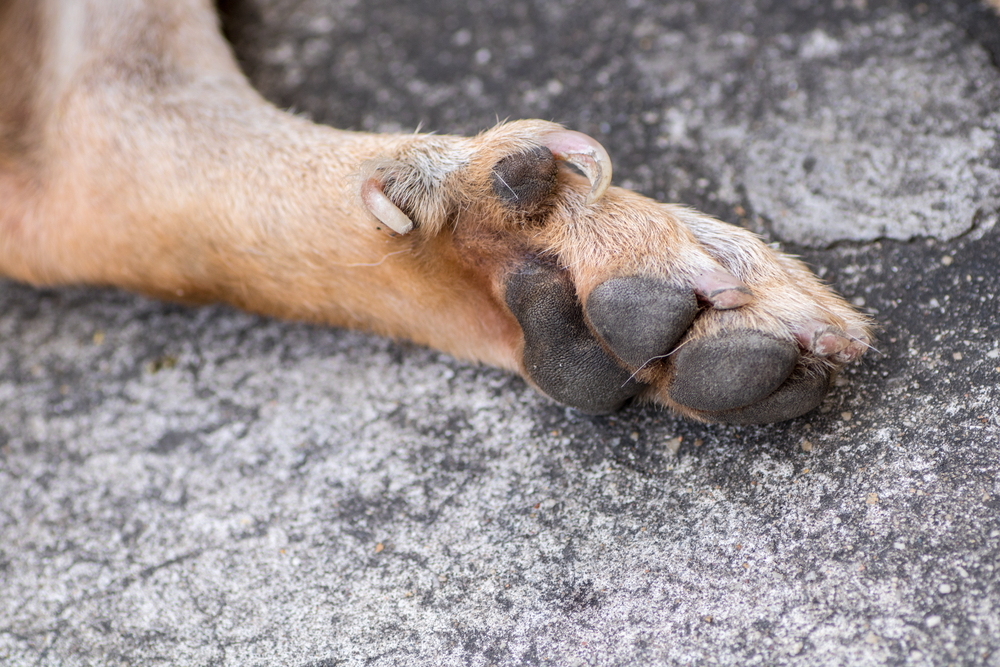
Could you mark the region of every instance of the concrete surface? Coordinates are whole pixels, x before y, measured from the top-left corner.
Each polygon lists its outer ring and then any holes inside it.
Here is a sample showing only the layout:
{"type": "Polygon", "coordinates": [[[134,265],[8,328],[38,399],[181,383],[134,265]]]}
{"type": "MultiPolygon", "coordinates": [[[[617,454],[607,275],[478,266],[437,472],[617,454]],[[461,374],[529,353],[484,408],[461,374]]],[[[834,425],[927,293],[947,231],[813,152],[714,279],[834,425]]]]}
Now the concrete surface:
{"type": "Polygon", "coordinates": [[[616,180],[655,196],[682,200],[786,243],[881,324],[880,351],[850,370],[819,411],[788,423],[762,427],[703,426],[639,405],[607,418],[588,418],[549,403],[515,378],[413,346],[348,332],[264,320],[220,307],[187,310],[111,290],[0,288],[0,665],[642,665],[647,664],[1000,665],[1000,231],[997,225],[1000,26],[973,2],[683,2],[568,0],[561,2],[257,1],[227,5],[227,27],[254,82],[276,102],[343,127],[474,132],[508,115],[549,117],[598,136],[616,159],[616,180]]]}

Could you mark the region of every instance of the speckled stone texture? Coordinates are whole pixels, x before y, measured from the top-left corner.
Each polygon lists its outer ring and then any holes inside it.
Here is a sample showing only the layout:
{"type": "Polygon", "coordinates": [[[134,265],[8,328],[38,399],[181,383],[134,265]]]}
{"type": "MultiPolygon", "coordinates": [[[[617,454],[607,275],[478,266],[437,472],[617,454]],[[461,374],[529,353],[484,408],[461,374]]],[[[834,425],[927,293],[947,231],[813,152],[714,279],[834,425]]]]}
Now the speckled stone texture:
{"type": "Polygon", "coordinates": [[[108,290],[43,290],[0,281],[0,665],[206,665],[329,667],[336,665],[1000,665],[1000,264],[998,119],[1000,26],[975,2],[787,2],[609,2],[248,0],[226,3],[226,28],[255,83],[275,102],[341,127],[476,132],[503,118],[539,116],[594,134],[616,162],[616,180],[653,196],[684,201],[784,243],[880,323],[878,352],[849,370],[817,412],[767,427],[698,426],[649,407],[632,406],[613,416],[590,417],[556,406],[508,374],[464,364],[429,350],[354,333],[265,320],[220,307],[187,309],[108,290]]]}

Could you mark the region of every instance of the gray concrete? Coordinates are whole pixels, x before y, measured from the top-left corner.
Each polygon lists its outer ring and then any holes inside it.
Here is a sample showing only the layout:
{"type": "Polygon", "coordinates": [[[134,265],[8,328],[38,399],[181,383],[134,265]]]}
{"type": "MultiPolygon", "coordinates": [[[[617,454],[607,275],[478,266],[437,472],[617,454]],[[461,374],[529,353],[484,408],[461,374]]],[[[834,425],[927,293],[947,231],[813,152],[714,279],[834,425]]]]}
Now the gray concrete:
{"type": "Polygon", "coordinates": [[[819,411],[791,422],[764,427],[703,426],[636,405],[613,417],[589,418],[553,405],[507,374],[463,364],[435,352],[354,333],[264,320],[220,307],[184,309],[109,290],[40,290],[0,282],[0,663],[7,665],[453,665],[828,664],[1000,665],[1000,235],[997,225],[1000,27],[973,3],[807,2],[652,2],[342,2],[261,0],[229,7],[227,27],[257,85],[278,103],[344,127],[477,131],[504,117],[543,116],[595,134],[616,159],[616,180],[655,196],[683,200],[790,245],[881,324],[879,352],[849,371],[819,411]]]}

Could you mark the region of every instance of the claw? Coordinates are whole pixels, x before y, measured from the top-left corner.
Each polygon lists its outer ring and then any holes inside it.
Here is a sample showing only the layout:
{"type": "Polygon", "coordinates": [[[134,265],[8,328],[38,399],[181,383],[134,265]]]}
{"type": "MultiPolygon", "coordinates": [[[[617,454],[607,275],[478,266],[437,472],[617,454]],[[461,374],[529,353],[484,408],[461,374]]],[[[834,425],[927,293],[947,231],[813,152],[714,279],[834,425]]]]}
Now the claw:
{"type": "Polygon", "coordinates": [[[568,130],[559,130],[546,135],[542,138],[542,142],[552,153],[556,159],[568,162],[579,168],[587,177],[591,184],[591,190],[586,200],[588,206],[601,198],[611,183],[612,169],[610,158],[603,146],[593,138],[579,132],[568,130]]]}
{"type": "Polygon", "coordinates": [[[810,322],[802,329],[796,333],[796,339],[802,347],[820,356],[833,357],[836,361],[845,362],[850,362],[860,357],[870,345],[867,338],[863,331],[853,329],[846,332],[834,327],[815,320],[810,322]]]}
{"type": "Polygon", "coordinates": [[[802,347],[820,356],[831,356],[842,352],[851,344],[851,340],[844,335],[839,329],[815,320],[809,322],[804,328],[795,333],[796,339],[802,347]]]}
{"type": "Polygon", "coordinates": [[[836,355],[836,360],[844,362],[851,362],[861,357],[871,346],[871,341],[868,335],[862,329],[848,329],[846,335],[850,340],[850,344],[836,355]]]}
{"type": "Polygon", "coordinates": [[[407,233],[413,229],[414,225],[413,221],[396,206],[383,192],[383,185],[375,176],[365,180],[361,188],[361,198],[364,205],[371,214],[395,233],[402,235],[407,233]]]}
{"type": "Polygon", "coordinates": [[[748,304],[754,300],[752,292],[743,282],[727,272],[720,270],[705,272],[696,279],[694,291],[700,297],[710,302],[714,308],[721,310],[734,309],[748,304]]]}

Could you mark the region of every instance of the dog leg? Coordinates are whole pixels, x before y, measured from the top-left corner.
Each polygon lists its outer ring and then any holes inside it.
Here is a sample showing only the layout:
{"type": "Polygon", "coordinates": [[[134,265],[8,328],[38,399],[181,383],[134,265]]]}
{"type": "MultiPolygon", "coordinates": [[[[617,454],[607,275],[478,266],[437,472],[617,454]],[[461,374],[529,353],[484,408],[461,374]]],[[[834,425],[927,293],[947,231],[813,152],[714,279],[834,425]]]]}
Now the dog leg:
{"type": "MultiPolygon", "coordinates": [[[[0,100],[0,136],[8,137],[0,147],[0,273],[38,284],[88,283],[118,286],[164,298],[196,302],[222,300],[255,312],[371,330],[520,372],[547,395],[588,412],[610,412],[632,397],[649,398],[696,419],[741,422],[777,421],[799,415],[818,405],[839,367],[863,354],[869,337],[865,321],[794,259],[777,254],[746,231],[608,185],[611,163],[596,141],[540,121],[511,122],[473,138],[349,133],[312,124],[272,108],[245,82],[218,30],[210,4],[199,0],[9,0],[0,13],[0,35],[29,41],[28,56],[0,71],[0,100]],[[573,173],[565,164],[580,166],[586,177],[573,173]]],[[[0,40],[4,63],[11,44],[0,40]]]]}

